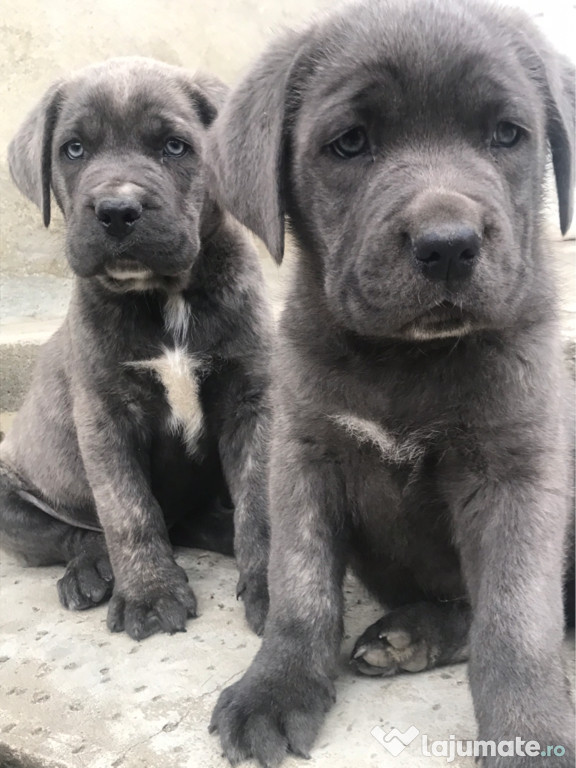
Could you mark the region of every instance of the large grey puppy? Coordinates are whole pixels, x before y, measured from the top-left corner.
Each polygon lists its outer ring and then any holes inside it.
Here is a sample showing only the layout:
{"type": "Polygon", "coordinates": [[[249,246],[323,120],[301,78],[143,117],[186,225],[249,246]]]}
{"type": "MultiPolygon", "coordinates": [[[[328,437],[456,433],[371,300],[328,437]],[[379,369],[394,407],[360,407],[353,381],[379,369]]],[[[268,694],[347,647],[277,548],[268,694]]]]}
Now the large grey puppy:
{"type": "Polygon", "coordinates": [[[66,221],[66,256],[77,278],[65,323],[43,349],[31,388],[2,449],[0,471],[0,531],[3,545],[32,565],[68,564],[58,587],[63,605],[81,610],[111,597],[107,627],[139,639],[157,631],[183,631],[188,617],[196,615],[196,602],[185,573],[174,561],[171,541],[195,545],[232,553],[232,504],[235,509],[235,547],[249,622],[259,632],[267,602],[266,582],[267,530],[264,462],[267,427],[269,324],[257,255],[236,222],[222,211],[206,191],[205,136],[227,94],[218,80],[143,58],[125,58],[93,66],[55,84],[27,118],[8,149],[11,173],[21,191],[41,208],[48,226],[52,190],[66,221]]]}
{"type": "Polygon", "coordinates": [[[261,647],[244,678],[222,692],[211,721],[232,764],[251,755],[267,766],[277,765],[287,751],[306,756],[334,695],[333,683],[342,633],[342,577],[349,562],[372,592],[392,610],[357,642],[353,662],[361,672],[381,674],[420,670],[469,657],[470,683],[482,740],[524,739],[564,748],[564,757],[487,756],[488,766],[574,766],[574,720],[560,655],[563,632],[562,583],[568,525],[568,418],[563,409],[564,370],[550,253],[542,232],[543,181],[550,148],[557,185],[562,232],[568,228],[572,213],[573,70],[549,48],[525,14],[472,2],[375,0],[346,7],[306,29],[277,40],[231,96],[213,128],[219,191],[232,213],[259,235],[280,261],[285,213],[299,246],[294,278],[281,324],[271,459],[271,509],[270,610],[261,647]]]}

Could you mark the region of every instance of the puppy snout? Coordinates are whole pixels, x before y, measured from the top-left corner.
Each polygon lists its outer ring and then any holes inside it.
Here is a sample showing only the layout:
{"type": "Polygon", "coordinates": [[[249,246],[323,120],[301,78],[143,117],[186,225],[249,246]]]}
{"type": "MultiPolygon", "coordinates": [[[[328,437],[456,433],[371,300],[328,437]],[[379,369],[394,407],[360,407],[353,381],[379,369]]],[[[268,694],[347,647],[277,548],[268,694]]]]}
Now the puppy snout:
{"type": "Polygon", "coordinates": [[[418,267],[428,279],[440,281],[461,281],[471,276],[480,251],[481,239],[479,234],[474,228],[464,225],[450,227],[436,227],[420,233],[417,237],[412,239],[412,250],[418,267]]]}
{"type": "Polygon", "coordinates": [[[95,207],[95,214],[103,228],[109,236],[117,238],[124,238],[133,231],[136,223],[141,216],[142,212],[142,205],[136,200],[130,198],[118,197],[110,197],[100,200],[95,207]]]}

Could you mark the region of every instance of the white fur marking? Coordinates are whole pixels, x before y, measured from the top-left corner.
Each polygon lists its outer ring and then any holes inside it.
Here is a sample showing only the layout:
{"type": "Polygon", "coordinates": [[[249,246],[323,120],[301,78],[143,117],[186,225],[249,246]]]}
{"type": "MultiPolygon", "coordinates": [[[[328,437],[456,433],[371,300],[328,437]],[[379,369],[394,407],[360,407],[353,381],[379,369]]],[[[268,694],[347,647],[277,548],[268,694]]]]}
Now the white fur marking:
{"type": "Polygon", "coordinates": [[[376,422],[349,414],[330,415],[330,419],[361,443],[370,443],[378,449],[385,460],[399,463],[415,461],[423,453],[423,447],[414,441],[408,440],[401,442],[376,422]]]}
{"type": "Polygon", "coordinates": [[[130,182],[126,182],[117,186],[115,190],[116,195],[123,197],[131,197],[139,199],[139,195],[142,191],[142,187],[130,182]]]}
{"type": "Polygon", "coordinates": [[[166,391],[166,396],[171,410],[170,425],[173,431],[182,430],[187,450],[191,455],[195,453],[198,441],[203,429],[203,416],[200,398],[200,384],[198,374],[203,364],[198,358],[188,354],[182,349],[178,347],[172,350],[167,349],[161,357],[152,360],[128,363],[128,365],[150,369],[159,377],[166,391]]]}
{"type": "Polygon", "coordinates": [[[140,280],[153,277],[153,273],[150,269],[143,267],[140,269],[115,269],[112,267],[106,267],[107,274],[112,278],[119,281],[132,280],[140,280]]]}
{"type": "Polygon", "coordinates": [[[183,344],[188,333],[190,317],[190,306],[185,300],[181,293],[169,296],[166,302],[164,312],[164,321],[166,330],[172,334],[177,343],[183,344]]]}
{"type": "Polygon", "coordinates": [[[409,334],[412,339],[419,341],[447,338],[455,338],[463,336],[471,332],[473,327],[468,323],[465,323],[457,327],[450,329],[435,331],[418,328],[413,328],[409,334]]]}

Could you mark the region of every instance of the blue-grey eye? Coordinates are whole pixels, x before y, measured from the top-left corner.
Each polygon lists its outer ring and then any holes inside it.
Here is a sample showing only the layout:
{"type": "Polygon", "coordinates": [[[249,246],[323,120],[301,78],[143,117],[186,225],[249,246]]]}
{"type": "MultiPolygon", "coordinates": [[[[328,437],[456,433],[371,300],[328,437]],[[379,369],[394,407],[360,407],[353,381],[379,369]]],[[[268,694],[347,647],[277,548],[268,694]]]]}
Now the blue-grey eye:
{"type": "Polygon", "coordinates": [[[165,155],[172,157],[180,157],[184,155],[188,150],[188,145],[183,141],[179,139],[175,138],[169,138],[165,143],[163,151],[165,155]]]}
{"type": "Polygon", "coordinates": [[[492,145],[494,146],[508,148],[512,147],[518,143],[523,133],[522,129],[518,126],[510,122],[503,121],[498,123],[492,137],[492,145]]]}
{"type": "Polygon", "coordinates": [[[341,135],[329,145],[333,152],[338,156],[344,159],[350,159],[365,153],[369,147],[368,138],[365,131],[362,127],[356,127],[341,135]]]}
{"type": "Polygon", "coordinates": [[[84,148],[81,142],[76,140],[73,140],[64,145],[64,150],[68,158],[72,160],[76,160],[80,159],[84,156],[85,152],[84,148]]]}

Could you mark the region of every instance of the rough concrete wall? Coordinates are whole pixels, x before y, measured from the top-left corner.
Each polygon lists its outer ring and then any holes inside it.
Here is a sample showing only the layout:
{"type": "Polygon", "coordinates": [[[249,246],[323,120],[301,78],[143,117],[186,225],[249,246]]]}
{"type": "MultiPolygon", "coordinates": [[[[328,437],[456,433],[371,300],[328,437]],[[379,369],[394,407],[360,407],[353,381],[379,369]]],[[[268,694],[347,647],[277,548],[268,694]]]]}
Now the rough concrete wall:
{"type": "MultiPolygon", "coordinates": [[[[62,223],[56,214],[49,233],[43,229],[38,211],[23,199],[9,179],[5,157],[7,143],[24,116],[52,81],[72,70],[112,56],[135,54],[155,57],[173,64],[210,70],[232,84],[243,69],[283,25],[294,25],[306,20],[318,9],[332,5],[331,0],[162,0],[27,0],[5,0],[2,10],[3,24],[0,30],[0,69],[3,73],[0,83],[0,222],[1,229],[0,272],[13,275],[44,274],[66,274],[66,266],[61,254],[62,223]]],[[[560,47],[570,53],[575,12],[572,0],[515,0],[533,14],[539,14],[542,25],[560,47]]]]}
{"type": "Polygon", "coordinates": [[[49,233],[44,230],[37,209],[22,198],[10,180],[6,160],[6,148],[10,139],[27,112],[41,96],[50,83],[70,71],[100,60],[119,55],[144,55],[192,69],[207,69],[232,84],[246,66],[283,25],[293,25],[307,19],[316,9],[329,4],[329,0],[164,0],[55,0],[45,3],[40,0],[7,0],[2,7],[3,24],[0,30],[0,69],[3,73],[0,83],[0,224],[1,228],[0,271],[14,275],[39,274],[66,274],[66,266],[61,254],[60,239],[63,225],[56,214],[49,233]]]}

